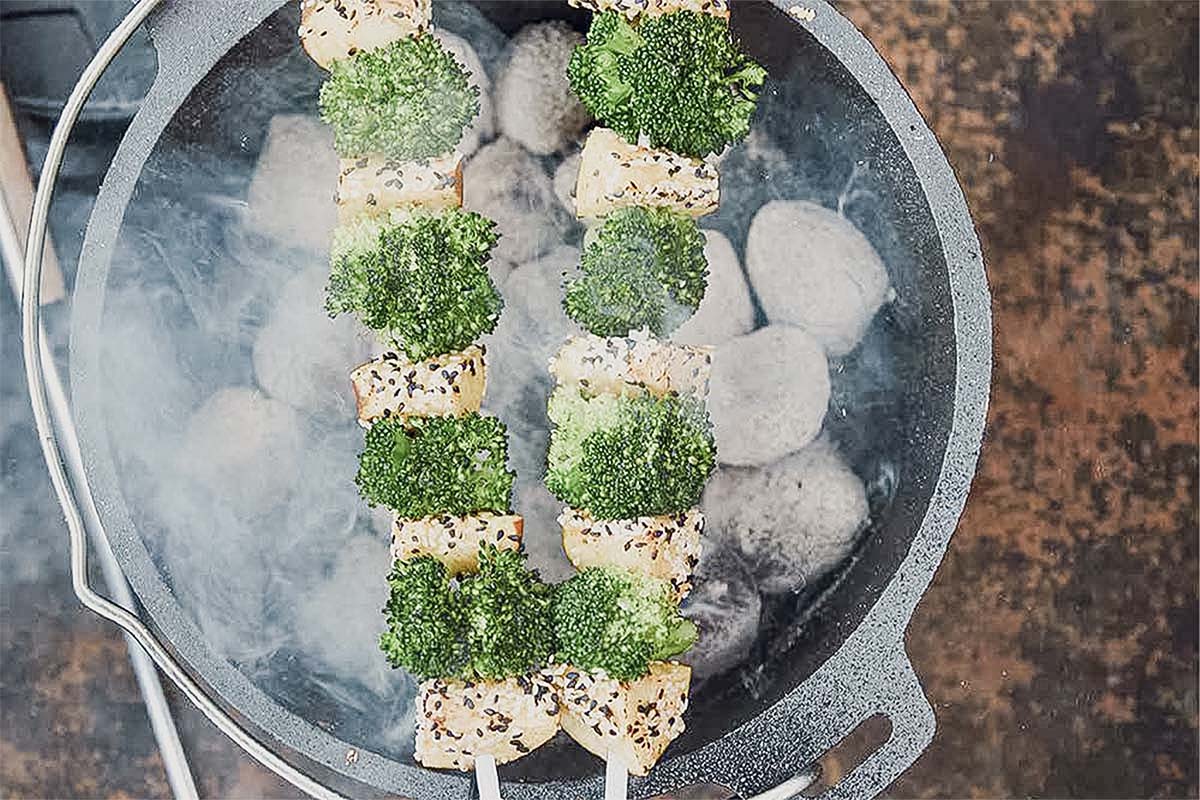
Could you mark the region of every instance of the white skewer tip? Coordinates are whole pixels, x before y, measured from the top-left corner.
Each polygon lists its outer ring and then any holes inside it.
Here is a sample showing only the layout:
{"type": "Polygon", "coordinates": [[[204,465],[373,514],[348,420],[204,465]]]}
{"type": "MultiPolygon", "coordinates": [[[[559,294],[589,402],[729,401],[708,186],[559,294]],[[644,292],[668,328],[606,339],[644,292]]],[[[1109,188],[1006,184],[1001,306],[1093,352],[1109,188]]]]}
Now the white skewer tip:
{"type": "Polygon", "coordinates": [[[605,777],[605,800],[627,800],[628,782],[628,773],[625,766],[611,750],[607,755],[605,777]]]}
{"type": "Polygon", "coordinates": [[[495,759],[490,755],[478,755],[475,760],[475,774],[479,790],[480,800],[501,800],[498,777],[495,759]]]}

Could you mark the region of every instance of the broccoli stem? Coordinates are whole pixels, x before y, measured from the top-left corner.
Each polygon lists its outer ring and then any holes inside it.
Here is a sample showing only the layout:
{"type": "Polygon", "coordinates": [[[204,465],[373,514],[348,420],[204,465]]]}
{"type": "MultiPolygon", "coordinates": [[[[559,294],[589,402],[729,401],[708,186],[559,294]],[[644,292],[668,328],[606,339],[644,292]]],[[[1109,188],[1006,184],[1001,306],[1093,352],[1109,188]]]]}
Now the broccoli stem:
{"type": "Polygon", "coordinates": [[[692,620],[685,618],[680,618],[678,624],[673,627],[664,641],[660,649],[654,656],[654,660],[664,660],[680,654],[689,649],[697,640],[699,632],[697,627],[692,620]]]}

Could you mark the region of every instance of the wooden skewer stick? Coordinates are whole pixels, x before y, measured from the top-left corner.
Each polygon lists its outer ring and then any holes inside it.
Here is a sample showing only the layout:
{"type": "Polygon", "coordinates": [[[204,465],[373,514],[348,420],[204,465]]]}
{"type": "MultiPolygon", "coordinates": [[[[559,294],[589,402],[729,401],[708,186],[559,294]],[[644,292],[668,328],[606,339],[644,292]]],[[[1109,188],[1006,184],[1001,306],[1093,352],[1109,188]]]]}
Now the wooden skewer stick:
{"type": "Polygon", "coordinates": [[[627,800],[628,782],[628,773],[624,764],[610,751],[606,758],[605,785],[605,800],[627,800]]]}
{"type": "Polygon", "coordinates": [[[479,790],[480,800],[501,800],[496,763],[493,756],[484,754],[476,757],[475,762],[475,774],[479,790]]]}
{"type": "MultiPolygon", "coordinates": [[[[25,246],[32,208],[34,192],[33,183],[28,171],[15,120],[4,85],[0,81],[0,202],[4,203],[16,228],[22,250],[25,246]]],[[[43,306],[62,300],[66,295],[64,281],[49,234],[44,243],[40,301],[43,306]]]]}

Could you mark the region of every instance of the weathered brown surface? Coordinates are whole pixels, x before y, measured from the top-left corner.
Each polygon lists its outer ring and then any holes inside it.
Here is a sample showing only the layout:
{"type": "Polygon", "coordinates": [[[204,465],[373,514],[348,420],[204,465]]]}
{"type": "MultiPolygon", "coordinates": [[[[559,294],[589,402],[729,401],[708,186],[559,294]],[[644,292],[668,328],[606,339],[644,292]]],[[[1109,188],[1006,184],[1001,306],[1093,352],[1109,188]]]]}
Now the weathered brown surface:
{"type": "Polygon", "coordinates": [[[991,410],[978,479],[950,553],[914,620],[907,642],[940,720],[936,743],[891,792],[895,796],[1015,797],[1020,796],[1128,797],[1197,795],[1197,81],[1197,5],[1190,3],[1058,3],[842,4],[900,76],[942,142],[967,194],[985,249],[994,302],[995,370],[991,410]]]}
{"type": "MultiPolygon", "coordinates": [[[[1196,797],[1197,788],[1197,6],[1193,3],[842,3],[899,75],[940,138],[965,189],[983,240],[993,293],[996,340],[995,385],[980,475],[949,554],[911,628],[908,645],[939,717],[939,737],[918,763],[890,792],[895,797],[1196,797]]],[[[0,794],[6,797],[166,797],[169,793],[119,637],[70,602],[62,537],[47,488],[17,479],[17,467],[40,457],[29,434],[3,441],[0,521],[22,534],[6,540],[0,618],[0,794]]],[[[297,794],[240,754],[185,704],[176,705],[204,797],[283,797],[297,794]]],[[[1,362],[16,366],[14,308],[5,298],[1,362]]],[[[23,409],[19,384],[4,379],[0,408],[23,409]]]]}

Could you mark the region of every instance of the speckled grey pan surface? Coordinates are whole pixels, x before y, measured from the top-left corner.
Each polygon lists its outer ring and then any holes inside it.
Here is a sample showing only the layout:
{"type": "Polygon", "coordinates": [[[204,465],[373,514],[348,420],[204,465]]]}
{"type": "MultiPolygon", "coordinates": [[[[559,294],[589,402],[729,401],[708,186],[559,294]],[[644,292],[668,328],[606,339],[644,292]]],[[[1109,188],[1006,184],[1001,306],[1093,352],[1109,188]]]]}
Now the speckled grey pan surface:
{"type": "MultiPolygon", "coordinates": [[[[892,738],[831,791],[841,797],[877,794],[917,757],[933,735],[935,720],[903,648],[903,630],[944,553],[967,494],[982,434],[990,370],[990,310],[980,250],[961,191],[939,147],[899,84],[866,40],[828,4],[807,0],[790,16],[785,2],[735,4],[733,23],[749,50],[769,67],[773,81],[758,121],[800,167],[791,185],[774,175],[764,181],[767,198],[829,199],[866,164],[876,205],[855,220],[883,255],[901,303],[871,330],[859,356],[889,359],[891,403],[880,418],[858,410],[832,432],[860,472],[871,472],[872,448],[888,453],[900,477],[851,561],[821,585],[772,606],[772,627],[757,647],[755,669],[699,686],[686,734],[650,777],[631,783],[633,796],[647,796],[703,781],[725,784],[748,796],[786,781],[873,713],[891,718],[892,738]]],[[[288,109],[268,92],[253,109],[222,108],[236,45],[294,50],[294,33],[276,0],[217,0],[207,3],[169,3],[151,24],[160,61],[158,78],[121,144],[96,203],[84,245],[73,308],[71,362],[73,401],[93,492],[109,537],[153,628],[232,715],[280,753],[337,790],[353,795],[467,798],[473,791],[469,777],[421,770],[395,748],[376,747],[361,721],[339,713],[336,695],[307,680],[303,663],[272,666],[269,679],[215,650],[178,598],[178,579],[147,543],[153,538],[132,484],[138,464],[122,454],[106,410],[122,370],[107,347],[121,310],[113,295],[143,278],[123,258],[128,239],[147,218],[178,226],[161,184],[181,180],[161,157],[163,132],[201,131],[182,144],[209,173],[188,177],[186,190],[199,193],[236,172],[221,119],[288,109]]],[[[597,797],[603,793],[598,761],[567,757],[561,745],[502,769],[505,797],[597,797]]],[[[561,3],[490,4],[485,10],[500,26],[563,13],[561,3]]],[[[734,187],[722,187],[727,203],[712,223],[740,243],[748,220],[734,187]]],[[[167,228],[153,246],[168,253],[185,228],[167,228]]],[[[462,14],[443,7],[446,27],[453,31],[462,14]]],[[[206,289],[199,258],[194,286],[206,289]]]]}

